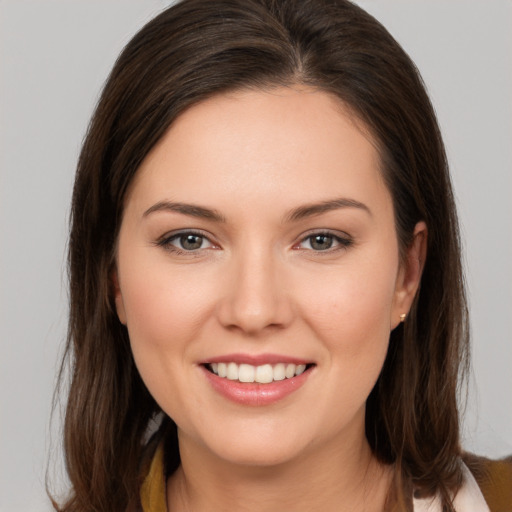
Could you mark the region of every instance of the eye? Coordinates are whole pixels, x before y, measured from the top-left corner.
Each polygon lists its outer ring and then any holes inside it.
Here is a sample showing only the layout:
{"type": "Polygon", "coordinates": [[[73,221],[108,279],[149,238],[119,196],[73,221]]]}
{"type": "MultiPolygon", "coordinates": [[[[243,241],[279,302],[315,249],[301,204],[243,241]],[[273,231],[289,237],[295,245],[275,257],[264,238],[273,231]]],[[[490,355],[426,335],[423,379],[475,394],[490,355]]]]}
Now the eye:
{"type": "Polygon", "coordinates": [[[175,244],[180,248],[189,251],[197,250],[205,247],[203,246],[207,244],[207,239],[200,235],[190,233],[180,235],[174,238],[170,243],[174,245],[175,244]]]}
{"type": "Polygon", "coordinates": [[[190,231],[186,232],[181,232],[165,237],[158,242],[158,245],[175,252],[195,252],[203,249],[214,248],[215,246],[204,234],[195,232],[190,231]]]}
{"type": "Polygon", "coordinates": [[[321,232],[312,234],[301,240],[301,242],[295,248],[311,250],[319,252],[339,249],[348,247],[352,243],[352,239],[338,236],[328,232],[321,232]]]}

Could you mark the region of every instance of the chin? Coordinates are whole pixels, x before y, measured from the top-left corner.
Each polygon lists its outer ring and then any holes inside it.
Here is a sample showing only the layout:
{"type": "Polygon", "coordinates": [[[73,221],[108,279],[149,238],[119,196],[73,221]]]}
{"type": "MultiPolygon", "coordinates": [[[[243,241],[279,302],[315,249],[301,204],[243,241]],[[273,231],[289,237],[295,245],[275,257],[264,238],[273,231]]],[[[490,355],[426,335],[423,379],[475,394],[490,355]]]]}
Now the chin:
{"type": "Polygon", "coordinates": [[[289,424],[287,428],[279,428],[237,429],[236,433],[229,429],[225,429],[221,432],[211,432],[208,436],[202,437],[200,442],[207,447],[212,456],[222,460],[227,463],[243,466],[264,467],[278,466],[299,458],[308,448],[297,431],[291,435],[289,424]],[[210,435],[216,433],[221,435],[210,435]]]}
{"type": "Polygon", "coordinates": [[[244,445],[229,448],[223,447],[224,449],[217,455],[228,463],[241,466],[264,468],[269,468],[283,465],[299,458],[302,451],[298,450],[296,446],[292,449],[276,448],[274,444],[270,445],[252,443],[250,446],[244,445]]]}

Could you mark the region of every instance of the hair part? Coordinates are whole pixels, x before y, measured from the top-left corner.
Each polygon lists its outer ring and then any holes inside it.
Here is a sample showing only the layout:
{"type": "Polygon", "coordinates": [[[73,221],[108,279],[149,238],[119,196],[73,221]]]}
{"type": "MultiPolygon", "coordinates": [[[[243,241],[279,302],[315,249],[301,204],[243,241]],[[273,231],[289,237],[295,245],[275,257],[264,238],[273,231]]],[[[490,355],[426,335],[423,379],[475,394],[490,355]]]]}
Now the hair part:
{"type": "MultiPolygon", "coordinates": [[[[70,314],[65,358],[72,372],[64,430],[66,463],[73,493],[59,511],[131,511],[138,502],[140,467],[149,422],[160,410],[137,373],[126,329],[116,317],[111,278],[126,193],[143,160],[180,114],[190,107],[214,95],[245,88],[262,89],[279,86],[310,86],[334,95],[364,123],[379,147],[384,178],[392,195],[398,240],[402,253],[411,242],[415,224],[422,219],[428,226],[428,248],[421,286],[407,320],[392,332],[388,354],[380,377],[367,402],[366,434],[374,454],[382,462],[396,465],[399,489],[415,488],[428,495],[440,492],[446,510],[451,510],[451,497],[461,483],[457,392],[461,374],[467,368],[468,352],[467,312],[461,263],[458,226],[445,152],[436,117],[416,67],[394,39],[374,18],[348,0],[186,0],[175,4],[147,24],[126,46],[111,72],[92,119],[79,158],[72,202],[68,263],[70,287],[70,314]]],[[[165,418],[159,434],[166,437],[171,470],[179,461],[176,432],[171,420],[165,418]]]]}

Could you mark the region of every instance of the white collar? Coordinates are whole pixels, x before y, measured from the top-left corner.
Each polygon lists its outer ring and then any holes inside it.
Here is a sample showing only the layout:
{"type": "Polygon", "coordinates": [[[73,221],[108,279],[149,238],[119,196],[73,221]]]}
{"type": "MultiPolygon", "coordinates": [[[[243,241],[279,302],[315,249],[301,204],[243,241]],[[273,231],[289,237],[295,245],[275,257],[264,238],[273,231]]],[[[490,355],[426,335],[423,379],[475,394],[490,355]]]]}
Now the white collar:
{"type": "MultiPolygon", "coordinates": [[[[463,484],[454,499],[453,504],[456,512],[491,512],[475,479],[465,464],[462,464],[463,474],[463,484]]],[[[441,502],[438,496],[431,498],[420,498],[422,499],[413,498],[413,508],[414,512],[442,512],[441,502]]]]}

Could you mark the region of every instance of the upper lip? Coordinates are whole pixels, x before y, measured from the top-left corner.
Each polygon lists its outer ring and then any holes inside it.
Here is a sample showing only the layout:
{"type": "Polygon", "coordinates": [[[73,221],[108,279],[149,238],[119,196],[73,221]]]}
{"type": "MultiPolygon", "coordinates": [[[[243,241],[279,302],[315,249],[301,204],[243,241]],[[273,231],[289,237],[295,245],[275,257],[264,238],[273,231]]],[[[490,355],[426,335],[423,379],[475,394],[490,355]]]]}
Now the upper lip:
{"type": "Polygon", "coordinates": [[[255,355],[236,353],[234,354],[227,354],[210,358],[200,362],[200,364],[206,364],[226,362],[233,362],[237,364],[247,364],[255,366],[258,366],[266,364],[274,364],[283,363],[301,365],[311,364],[313,361],[292,356],[276,354],[259,354],[255,355]]]}

